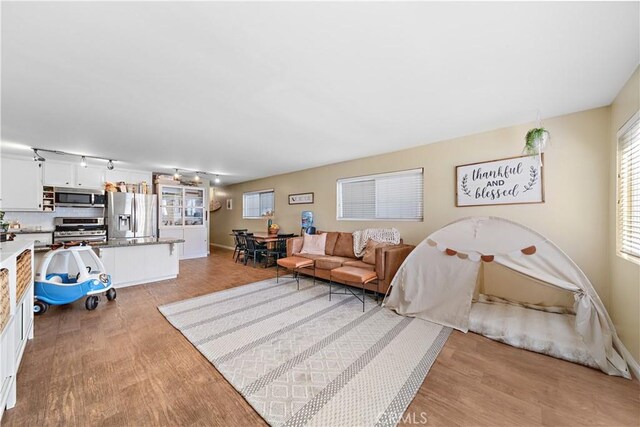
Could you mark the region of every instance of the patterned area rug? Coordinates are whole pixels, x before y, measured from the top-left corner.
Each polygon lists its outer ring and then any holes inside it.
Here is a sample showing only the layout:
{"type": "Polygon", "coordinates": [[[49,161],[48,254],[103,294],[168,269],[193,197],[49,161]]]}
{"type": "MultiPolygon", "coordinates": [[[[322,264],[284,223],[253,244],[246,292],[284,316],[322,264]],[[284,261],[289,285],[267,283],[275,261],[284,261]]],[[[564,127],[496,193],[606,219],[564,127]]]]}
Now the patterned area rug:
{"type": "Polygon", "coordinates": [[[215,366],[269,424],[287,426],[315,425],[334,426],[396,425],[419,388],[452,329],[418,319],[400,316],[375,304],[374,300],[368,298],[366,311],[362,313],[362,303],[350,295],[333,295],[329,302],[328,285],[301,279],[299,291],[294,280],[282,280],[277,284],[271,279],[159,307],[164,316],[215,366]]]}

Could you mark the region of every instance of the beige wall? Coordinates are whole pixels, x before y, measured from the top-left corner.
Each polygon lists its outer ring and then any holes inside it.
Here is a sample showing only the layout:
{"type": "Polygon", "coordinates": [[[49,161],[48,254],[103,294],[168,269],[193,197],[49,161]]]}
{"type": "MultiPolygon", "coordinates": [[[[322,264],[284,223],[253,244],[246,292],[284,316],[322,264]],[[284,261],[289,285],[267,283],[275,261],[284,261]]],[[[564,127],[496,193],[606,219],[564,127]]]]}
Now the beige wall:
{"type": "Polygon", "coordinates": [[[610,161],[610,176],[609,225],[610,247],[609,251],[610,261],[610,298],[609,311],[621,339],[637,361],[640,361],[640,265],[622,258],[616,254],[616,187],[617,133],[627,120],[640,109],[640,67],[635,72],[616,98],[611,106],[610,161]]]}
{"type": "Polygon", "coordinates": [[[318,229],[348,231],[369,227],[397,227],[407,243],[417,244],[432,232],[458,218],[474,215],[493,215],[505,217],[522,223],[546,235],[567,252],[587,274],[607,305],[609,296],[608,237],[610,109],[606,107],[544,120],[543,125],[550,131],[552,140],[545,153],[544,175],[546,200],[545,204],[456,208],[454,197],[454,173],[456,165],[520,155],[524,142],[524,134],[534,125],[529,123],[410,149],[252,181],[217,189],[216,194],[219,199],[232,198],[234,208],[230,212],[224,207],[212,215],[212,243],[231,246],[233,242],[229,234],[232,228],[246,228],[252,231],[266,230],[266,220],[242,220],[242,192],[273,188],[276,193],[275,222],[281,226],[283,232],[300,232],[300,211],[313,210],[318,229]],[[336,180],[340,178],[414,168],[425,167],[424,222],[390,222],[336,221],[336,180]],[[288,193],[315,192],[314,205],[289,206],[287,202],[288,193]]]}

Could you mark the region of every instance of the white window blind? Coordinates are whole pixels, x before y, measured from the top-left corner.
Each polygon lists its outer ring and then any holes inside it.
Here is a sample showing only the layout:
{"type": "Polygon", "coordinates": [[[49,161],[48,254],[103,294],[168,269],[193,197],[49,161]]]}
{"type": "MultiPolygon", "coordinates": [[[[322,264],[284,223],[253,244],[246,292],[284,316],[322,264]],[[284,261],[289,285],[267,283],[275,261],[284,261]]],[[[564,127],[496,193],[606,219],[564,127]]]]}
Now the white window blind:
{"type": "Polygon", "coordinates": [[[243,218],[250,219],[260,218],[269,211],[274,212],[274,191],[272,190],[265,190],[253,192],[243,193],[243,218]]]}
{"type": "Polygon", "coordinates": [[[423,168],[411,170],[352,178],[340,179],[337,183],[337,219],[342,220],[408,220],[421,221],[423,217],[423,168]]]}
{"type": "Polygon", "coordinates": [[[618,251],[629,256],[640,259],[640,113],[636,113],[634,117],[625,124],[618,134],[618,222],[617,226],[618,232],[618,251]]]}

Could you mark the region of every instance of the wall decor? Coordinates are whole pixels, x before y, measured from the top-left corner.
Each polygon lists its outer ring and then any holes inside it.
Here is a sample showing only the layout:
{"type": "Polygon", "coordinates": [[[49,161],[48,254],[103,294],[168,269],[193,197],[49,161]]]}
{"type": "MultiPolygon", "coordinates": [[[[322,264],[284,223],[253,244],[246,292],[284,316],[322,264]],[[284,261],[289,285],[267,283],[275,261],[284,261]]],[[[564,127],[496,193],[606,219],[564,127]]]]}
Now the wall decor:
{"type": "Polygon", "coordinates": [[[533,156],[521,156],[456,166],[456,207],[513,204],[544,203],[543,170],[539,156],[533,156]]]}
{"type": "Polygon", "coordinates": [[[226,209],[228,210],[232,210],[233,208],[233,199],[226,199],[226,209]]]}
{"type": "Polygon", "coordinates": [[[315,193],[311,192],[310,193],[290,194],[288,197],[288,201],[289,205],[302,204],[313,204],[314,202],[314,194],[315,193]]]}

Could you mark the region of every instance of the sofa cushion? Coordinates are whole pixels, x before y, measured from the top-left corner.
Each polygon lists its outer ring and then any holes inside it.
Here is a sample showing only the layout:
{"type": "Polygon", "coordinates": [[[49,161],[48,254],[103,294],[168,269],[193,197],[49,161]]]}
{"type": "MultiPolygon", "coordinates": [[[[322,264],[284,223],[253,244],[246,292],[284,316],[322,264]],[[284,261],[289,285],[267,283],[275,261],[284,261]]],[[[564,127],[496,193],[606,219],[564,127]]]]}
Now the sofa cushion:
{"type": "Polygon", "coordinates": [[[344,266],[331,271],[331,278],[344,282],[349,283],[353,283],[362,284],[370,282],[376,279],[377,277],[375,272],[370,270],[349,266],[344,266]]]}
{"type": "Polygon", "coordinates": [[[352,258],[356,258],[355,254],[353,250],[353,237],[352,233],[340,232],[332,254],[335,256],[339,256],[352,258]]]}
{"type": "Polygon", "coordinates": [[[328,255],[334,255],[334,249],[340,233],[336,232],[327,232],[322,234],[326,234],[325,254],[328,255]]]}
{"type": "Polygon", "coordinates": [[[326,234],[314,235],[310,235],[305,233],[304,238],[302,250],[299,252],[303,253],[318,255],[324,255],[325,253],[326,238],[327,236],[326,234]]]}
{"type": "Polygon", "coordinates": [[[351,258],[342,257],[336,256],[325,256],[315,259],[315,269],[331,270],[342,266],[344,262],[352,260],[351,258]]]}
{"type": "Polygon", "coordinates": [[[373,271],[375,270],[375,265],[365,263],[365,262],[358,260],[350,260],[352,261],[347,261],[343,263],[343,266],[347,266],[356,267],[373,271]]]}
{"type": "Polygon", "coordinates": [[[375,265],[376,261],[376,248],[390,246],[390,244],[376,241],[372,240],[368,240],[366,244],[362,261],[368,264],[375,265]]]}
{"type": "Polygon", "coordinates": [[[315,260],[319,258],[323,257],[326,255],[321,255],[302,253],[293,253],[292,256],[296,257],[300,257],[308,259],[315,260]]]}

